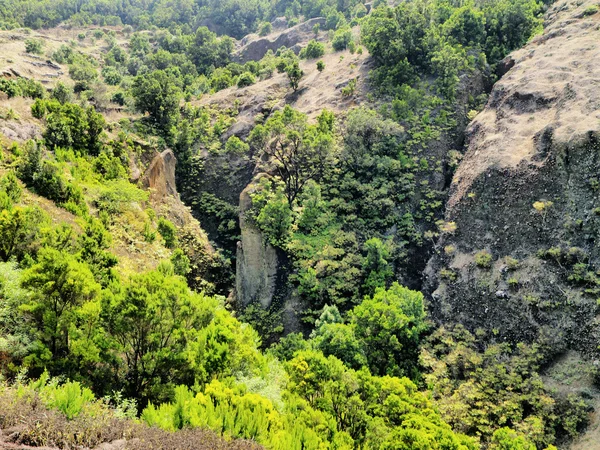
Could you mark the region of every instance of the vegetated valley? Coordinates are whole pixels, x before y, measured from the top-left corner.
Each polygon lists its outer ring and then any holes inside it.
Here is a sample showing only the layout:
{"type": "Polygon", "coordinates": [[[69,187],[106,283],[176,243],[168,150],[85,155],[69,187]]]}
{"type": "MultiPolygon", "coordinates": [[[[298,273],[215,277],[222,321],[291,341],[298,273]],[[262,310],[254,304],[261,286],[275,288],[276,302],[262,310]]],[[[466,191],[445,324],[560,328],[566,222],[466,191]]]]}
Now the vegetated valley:
{"type": "Polygon", "coordinates": [[[593,0],[293,0],[3,0],[0,13],[0,449],[48,449],[499,450],[600,449],[600,4],[593,0]]]}

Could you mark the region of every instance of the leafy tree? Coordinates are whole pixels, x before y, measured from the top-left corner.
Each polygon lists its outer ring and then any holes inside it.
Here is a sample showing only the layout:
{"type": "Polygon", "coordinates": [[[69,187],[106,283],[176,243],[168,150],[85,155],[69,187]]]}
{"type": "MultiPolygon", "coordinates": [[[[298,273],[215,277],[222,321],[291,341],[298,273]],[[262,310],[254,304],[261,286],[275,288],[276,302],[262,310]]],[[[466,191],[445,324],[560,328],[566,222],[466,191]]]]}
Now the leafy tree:
{"type": "Polygon", "coordinates": [[[94,82],[98,76],[97,72],[96,67],[87,60],[82,59],[78,59],[77,61],[69,65],[69,74],[73,80],[81,82],[90,83],[94,82]]]}
{"type": "Polygon", "coordinates": [[[114,86],[119,84],[122,80],[122,76],[118,70],[113,67],[107,66],[102,69],[101,73],[105,81],[109,85],[114,86]]]}
{"type": "Polygon", "coordinates": [[[423,296],[420,292],[412,291],[395,283],[387,290],[381,288],[377,289],[373,297],[366,297],[362,303],[353,309],[351,316],[351,323],[355,328],[356,337],[363,343],[366,357],[370,368],[374,374],[387,375],[415,376],[417,372],[419,345],[421,335],[426,328],[423,296]]]}
{"type": "Polygon", "coordinates": [[[87,265],[78,261],[73,255],[57,250],[49,248],[43,248],[38,254],[38,262],[24,273],[22,283],[24,287],[33,290],[33,296],[31,301],[23,306],[24,310],[32,316],[38,329],[41,341],[48,346],[53,358],[65,358],[69,352],[69,331],[73,318],[74,309],[86,302],[92,300],[99,292],[99,287],[87,265]]]}
{"type": "Polygon", "coordinates": [[[297,91],[299,84],[300,79],[304,76],[304,72],[300,67],[298,62],[295,61],[285,69],[285,71],[288,77],[290,84],[294,91],[297,91]]]}
{"type": "Polygon", "coordinates": [[[51,96],[55,99],[59,101],[63,105],[70,102],[71,98],[72,91],[62,82],[58,82],[52,91],[51,96]]]}
{"type": "Polygon", "coordinates": [[[240,88],[252,85],[256,82],[256,80],[254,76],[251,72],[245,72],[240,75],[238,79],[237,86],[240,88]]]}
{"type": "Polygon", "coordinates": [[[283,187],[279,184],[275,183],[274,188],[267,178],[262,178],[259,188],[254,194],[252,199],[253,203],[253,207],[257,209],[256,222],[259,227],[265,234],[267,239],[272,245],[284,248],[290,237],[290,229],[293,219],[291,209],[285,196],[283,187]]]}
{"type": "Polygon", "coordinates": [[[387,245],[378,238],[371,238],[365,242],[364,249],[365,247],[366,255],[363,265],[363,269],[367,276],[363,287],[370,296],[375,292],[377,288],[385,288],[388,280],[392,277],[393,273],[392,268],[388,262],[390,255],[387,245]]]}
{"type": "Polygon", "coordinates": [[[352,30],[348,27],[344,27],[346,28],[341,28],[336,31],[333,38],[332,43],[333,49],[336,51],[341,51],[346,49],[352,41],[352,30]]]}
{"type": "Polygon", "coordinates": [[[341,360],[347,366],[351,368],[358,369],[367,365],[367,362],[362,344],[357,338],[353,327],[343,323],[331,323],[325,322],[315,329],[313,340],[315,348],[321,351],[327,356],[331,355],[341,360]]]}
{"type": "Polygon", "coordinates": [[[46,103],[46,108],[53,110],[46,117],[47,126],[44,135],[45,142],[51,149],[62,148],[70,148],[83,151],[91,155],[95,156],[99,155],[102,144],[101,139],[106,124],[103,116],[99,113],[91,106],[84,109],[78,105],[67,103],[59,107],[54,106],[50,103],[46,103]]]}
{"type": "Polygon", "coordinates": [[[164,243],[167,248],[174,248],[177,244],[177,231],[173,223],[167,219],[163,218],[159,218],[158,225],[158,230],[164,240],[164,243]]]}
{"type": "Polygon", "coordinates": [[[117,257],[107,251],[112,243],[112,237],[104,227],[100,221],[95,219],[88,219],[82,234],[78,237],[78,243],[80,250],[78,255],[81,260],[86,262],[93,271],[96,281],[103,286],[107,286],[111,281],[115,280],[117,276],[113,269],[118,263],[117,257]]]}
{"type": "Polygon", "coordinates": [[[134,81],[131,91],[137,109],[142,112],[147,112],[152,123],[164,132],[168,131],[174,123],[178,115],[179,103],[181,96],[181,90],[179,84],[175,78],[164,70],[156,70],[147,74],[137,76],[134,81]]]}
{"type": "Polygon", "coordinates": [[[40,209],[35,207],[24,207],[16,206],[9,209],[3,209],[0,213],[0,259],[5,262],[14,257],[19,260],[34,253],[41,232],[40,227],[46,222],[46,218],[40,209]]]}
{"type": "Polygon", "coordinates": [[[276,170],[285,184],[285,194],[288,201],[288,205],[291,209],[297,196],[309,180],[318,178],[327,168],[332,158],[333,140],[330,134],[322,131],[317,127],[307,125],[305,116],[286,105],[284,109],[273,114],[261,129],[261,142],[264,152],[276,165],[276,170]]]}
{"type": "Polygon", "coordinates": [[[271,33],[272,31],[272,24],[269,22],[265,22],[259,26],[259,36],[265,36],[271,33]]]}
{"type": "Polygon", "coordinates": [[[191,270],[190,264],[190,260],[181,249],[177,248],[174,251],[170,259],[173,266],[174,272],[177,275],[185,277],[191,270]]]}
{"type": "Polygon", "coordinates": [[[198,329],[207,325],[211,318],[215,305],[214,301],[199,294],[190,293],[183,279],[163,274],[159,270],[135,276],[121,284],[113,283],[103,292],[102,303],[102,314],[104,325],[110,335],[112,357],[117,363],[115,375],[119,376],[128,396],[139,399],[144,403],[149,399],[167,399],[172,383],[193,382],[193,377],[186,362],[185,352],[187,330],[198,329]]]}
{"type": "Polygon", "coordinates": [[[485,16],[483,12],[479,10],[473,5],[469,4],[456,9],[443,25],[443,32],[460,45],[467,46],[481,45],[486,41],[485,16]]]}

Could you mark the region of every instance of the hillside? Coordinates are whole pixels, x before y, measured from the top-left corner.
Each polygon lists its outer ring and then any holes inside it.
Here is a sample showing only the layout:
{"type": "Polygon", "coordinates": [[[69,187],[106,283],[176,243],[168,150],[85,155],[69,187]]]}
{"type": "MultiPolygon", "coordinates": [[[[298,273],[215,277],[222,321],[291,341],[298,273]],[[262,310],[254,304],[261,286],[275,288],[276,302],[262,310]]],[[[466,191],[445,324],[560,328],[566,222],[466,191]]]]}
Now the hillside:
{"type": "Polygon", "coordinates": [[[598,441],[600,397],[598,306],[599,289],[597,139],[600,123],[599,6],[593,1],[489,0],[464,3],[439,0],[380,1],[288,0],[100,0],[6,0],[0,12],[0,448],[101,449],[263,448],[273,450],[522,450],[593,449],[598,441]]]}

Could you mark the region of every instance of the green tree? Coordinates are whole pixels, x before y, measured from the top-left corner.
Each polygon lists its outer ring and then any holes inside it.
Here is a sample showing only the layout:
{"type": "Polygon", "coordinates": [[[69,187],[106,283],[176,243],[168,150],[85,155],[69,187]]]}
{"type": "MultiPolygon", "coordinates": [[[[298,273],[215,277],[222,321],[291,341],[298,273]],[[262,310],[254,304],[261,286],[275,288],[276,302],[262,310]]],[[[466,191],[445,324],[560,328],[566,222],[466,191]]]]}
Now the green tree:
{"type": "Polygon", "coordinates": [[[14,257],[19,260],[26,256],[34,253],[40,237],[41,227],[46,222],[46,218],[40,209],[36,207],[22,207],[16,206],[10,209],[5,209],[0,212],[0,259],[5,262],[14,257]]]}
{"type": "Polygon", "coordinates": [[[24,273],[22,283],[25,288],[31,289],[33,293],[32,300],[22,308],[33,317],[40,334],[40,340],[48,346],[53,358],[65,358],[69,352],[69,329],[72,322],[74,309],[97,296],[99,292],[99,287],[87,265],[78,261],[76,257],[65,252],[49,248],[43,248],[38,254],[37,263],[24,273]]]}
{"type": "Polygon", "coordinates": [[[42,54],[43,52],[43,41],[39,39],[31,38],[25,40],[25,48],[27,53],[42,54]]]}
{"type": "Polygon", "coordinates": [[[367,294],[371,295],[375,292],[377,288],[385,288],[388,280],[392,277],[393,271],[391,266],[388,262],[390,253],[387,245],[378,238],[371,238],[365,242],[364,247],[366,254],[363,264],[363,268],[364,272],[367,276],[363,286],[367,294]]]}
{"type": "Polygon", "coordinates": [[[327,169],[331,162],[333,150],[333,138],[330,134],[315,126],[308,126],[305,116],[287,105],[284,109],[275,113],[270,117],[262,129],[260,142],[264,152],[276,165],[277,172],[285,184],[285,194],[291,209],[296,198],[308,181],[319,178],[327,169]]]}
{"type": "Polygon", "coordinates": [[[177,244],[177,231],[173,223],[167,219],[160,217],[158,223],[158,230],[164,240],[164,243],[167,248],[174,248],[177,244]]]}
{"type": "Polygon", "coordinates": [[[53,98],[57,100],[62,104],[70,102],[72,93],[72,89],[69,89],[63,82],[58,82],[54,88],[51,94],[53,98]]]}
{"type": "Polygon", "coordinates": [[[186,334],[189,330],[198,329],[208,324],[212,317],[212,311],[216,307],[214,301],[199,294],[192,294],[183,279],[165,274],[160,271],[154,271],[145,274],[135,275],[125,282],[112,284],[104,291],[102,299],[102,314],[104,326],[110,334],[112,357],[117,363],[115,374],[124,385],[127,395],[144,401],[168,398],[173,383],[193,382],[193,378],[185,358],[186,334]]]}
{"type": "Polygon", "coordinates": [[[301,50],[300,54],[300,58],[311,59],[315,59],[323,56],[325,52],[325,48],[323,44],[314,40],[308,42],[306,47],[301,50]]]}
{"type": "Polygon", "coordinates": [[[156,70],[147,74],[137,76],[134,81],[131,92],[135,102],[135,107],[141,112],[148,113],[151,121],[155,125],[164,132],[168,132],[178,116],[179,107],[179,103],[182,93],[178,82],[173,76],[162,70],[156,70]]]}
{"type": "Polygon", "coordinates": [[[118,262],[117,257],[108,251],[112,242],[112,237],[99,220],[95,219],[88,219],[82,234],[78,237],[78,245],[80,249],[78,256],[81,260],[87,262],[93,271],[96,281],[103,286],[107,286],[109,282],[117,278],[114,268],[118,262]]]}
{"type": "Polygon", "coordinates": [[[350,316],[357,337],[363,344],[369,367],[373,373],[383,375],[416,376],[417,370],[420,338],[426,327],[425,322],[425,314],[422,294],[395,283],[387,290],[381,288],[377,289],[373,297],[366,297],[362,303],[354,308],[350,316]]]}
{"type": "Polygon", "coordinates": [[[300,67],[298,62],[295,61],[285,69],[285,71],[288,77],[290,84],[294,91],[298,90],[300,80],[304,75],[303,71],[300,67]]]}

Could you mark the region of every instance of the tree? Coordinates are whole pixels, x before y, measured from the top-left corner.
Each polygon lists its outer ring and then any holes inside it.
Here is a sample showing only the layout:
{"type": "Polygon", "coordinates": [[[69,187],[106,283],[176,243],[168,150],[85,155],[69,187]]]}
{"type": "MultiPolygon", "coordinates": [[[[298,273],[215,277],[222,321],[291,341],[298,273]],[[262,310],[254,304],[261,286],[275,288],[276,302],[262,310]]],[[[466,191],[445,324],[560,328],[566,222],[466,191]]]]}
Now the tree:
{"type": "Polygon", "coordinates": [[[290,84],[294,91],[297,91],[299,84],[300,79],[303,77],[304,73],[300,67],[298,62],[294,61],[291,65],[287,66],[285,70],[287,74],[290,84]]]}
{"type": "Polygon", "coordinates": [[[307,124],[306,116],[287,105],[284,109],[273,114],[267,121],[260,134],[264,153],[274,162],[278,173],[285,185],[285,194],[288,201],[288,205],[291,209],[296,198],[308,181],[319,177],[331,162],[333,143],[332,135],[316,126],[311,126],[307,124]]]}
{"type": "Polygon", "coordinates": [[[5,209],[0,212],[0,259],[5,262],[14,257],[20,259],[34,251],[34,246],[40,235],[40,226],[45,222],[45,218],[42,212],[39,208],[25,208],[17,206],[10,209],[5,209]]]}
{"type": "Polygon", "coordinates": [[[346,49],[352,41],[352,30],[348,27],[344,27],[346,28],[341,28],[336,31],[333,38],[332,43],[333,49],[336,51],[341,51],[346,49]]]}
{"type": "Polygon", "coordinates": [[[56,99],[62,104],[68,103],[71,98],[72,90],[67,87],[64,83],[58,82],[55,87],[52,91],[52,98],[56,99]]]}
{"type": "Polygon", "coordinates": [[[178,82],[173,76],[162,70],[156,70],[144,75],[138,75],[135,79],[131,91],[135,101],[135,107],[141,112],[147,112],[152,123],[164,132],[168,131],[174,123],[178,114],[179,103],[182,93],[178,82]]]}
{"type": "Polygon", "coordinates": [[[363,287],[370,296],[375,292],[377,288],[385,288],[388,281],[393,274],[392,268],[387,260],[390,255],[388,247],[378,238],[371,238],[365,242],[364,248],[366,252],[366,256],[363,263],[363,269],[367,277],[364,283],[363,287]]]}
{"type": "Polygon", "coordinates": [[[420,337],[425,329],[425,314],[422,294],[395,283],[387,290],[381,288],[377,289],[373,297],[366,297],[362,303],[354,308],[351,314],[351,323],[354,327],[357,338],[363,343],[370,370],[375,374],[384,375],[414,376],[417,370],[420,337]]]}
{"type": "Polygon", "coordinates": [[[78,255],[81,260],[87,262],[93,270],[96,281],[105,287],[111,281],[115,280],[117,276],[113,268],[117,265],[118,261],[117,257],[111,253],[107,251],[111,244],[112,238],[99,220],[93,219],[88,219],[82,234],[78,237],[78,243],[80,250],[78,255]]]}
{"type": "Polygon", "coordinates": [[[255,77],[254,76],[251,72],[243,72],[239,77],[237,82],[237,86],[240,88],[249,86],[255,83],[256,81],[255,77]]]}
{"type": "Polygon", "coordinates": [[[269,22],[265,22],[261,24],[259,28],[259,36],[263,37],[271,33],[272,31],[272,24],[269,22]]]}
{"type": "Polygon", "coordinates": [[[160,217],[158,223],[158,230],[164,240],[164,243],[167,248],[174,248],[177,244],[177,231],[173,223],[167,219],[160,217]]]}
{"type": "Polygon", "coordinates": [[[41,341],[48,345],[54,358],[65,358],[69,352],[69,327],[73,318],[71,314],[75,308],[92,299],[99,293],[99,286],[96,282],[87,264],[79,262],[76,257],[65,252],[49,248],[43,248],[38,255],[38,262],[24,273],[22,283],[24,287],[34,290],[31,302],[23,306],[24,310],[33,316],[39,331],[41,341]]]}
{"type": "Polygon", "coordinates": [[[206,325],[210,319],[210,311],[203,311],[202,304],[204,297],[190,293],[183,279],[163,274],[159,270],[144,274],[136,275],[119,284],[113,283],[103,292],[102,303],[102,312],[103,324],[110,336],[112,356],[117,362],[115,374],[124,385],[126,394],[131,397],[144,400],[169,397],[168,387],[171,382],[191,381],[186,376],[186,367],[184,351],[186,330],[206,325]]]}

